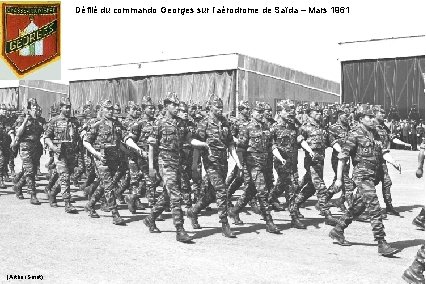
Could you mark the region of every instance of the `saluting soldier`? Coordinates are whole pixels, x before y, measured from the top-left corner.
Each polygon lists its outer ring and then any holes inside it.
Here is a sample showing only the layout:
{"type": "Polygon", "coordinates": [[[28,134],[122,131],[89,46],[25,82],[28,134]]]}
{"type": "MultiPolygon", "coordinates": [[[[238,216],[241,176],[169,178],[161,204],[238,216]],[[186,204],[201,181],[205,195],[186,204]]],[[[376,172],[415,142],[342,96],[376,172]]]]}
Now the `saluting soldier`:
{"type": "Polygon", "coordinates": [[[232,238],[235,237],[230,228],[227,217],[228,213],[227,198],[225,180],[228,168],[227,149],[232,157],[236,162],[236,164],[241,170],[242,166],[235,150],[233,138],[230,130],[230,126],[227,120],[223,115],[223,103],[221,99],[215,95],[210,97],[209,106],[209,115],[198,123],[191,144],[195,147],[202,150],[202,154],[203,164],[205,168],[208,179],[208,184],[204,196],[197,201],[187,212],[188,217],[190,218],[194,229],[200,229],[201,227],[198,223],[198,214],[211,203],[216,199],[220,223],[222,223],[222,234],[226,237],[232,238]]]}
{"type": "Polygon", "coordinates": [[[102,196],[105,195],[107,205],[111,211],[113,218],[113,224],[118,225],[124,225],[125,223],[118,212],[117,207],[114,187],[117,185],[113,183],[113,178],[120,165],[121,161],[126,157],[121,147],[123,130],[122,124],[113,115],[113,106],[110,100],[105,100],[102,104],[102,118],[98,120],[91,126],[84,139],[83,144],[86,148],[95,158],[96,179],[98,179],[98,185],[90,200],[85,207],[85,211],[89,212],[89,216],[93,218],[100,218],[94,209],[95,204],[99,201],[102,196]]]}
{"type": "Polygon", "coordinates": [[[158,168],[164,184],[165,190],[153,207],[149,216],[145,218],[143,222],[149,229],[150,233],[156,233],[160,230],[156,227],[155,220],[164,211],[170,200],[173,222],[176,228],[176,240],[182,242],[190,242],[193,238],[187,234],[183,227],[184,223],[183,212],[181,207],[183,200],[181,186],[181,154],[183,147],[183,142],[191,140],[191,133],[177,117],[179,102],[176,93],[169,93],[164,100],[164,104],[166,111],[165,116],[157,121],[148,139],[149,147],[149,171],[151,179],[156,179],[157,173],[154,164],[154,152],[156,148],[158,152],[158,168]]]}
{"type": "MultiPolygon", "coordinates": [[[[77,210],[70,203],[71,198],[70,189],[70,177],[74,171],[76,164],[75,156],[79,151],[78,147],[79,137],[78,128],[79,130],[79,122],[75,117],[71,117],[71,103],[69,98],[62,98],[60,102],[60,114],[50,120],[45,135],[45,142],[55,154],[55,158],[56,168],[59,175],[58,181],[60,185],[58,189],[62,192],[62,196],[65,203],[65,213],[77,213],[77,210]]],[[[57,207],[56,196],[60,192],[56,190],[51,190],[48,192],[50,205],[52,207],[57,207]]]]}
{"type": "Polygon", "coordinates": [[[374,237],[378,244],[378,253],[384,256],[392,255],[398,252],[398,249],[391,247],[386,241],[380,206],[375,188],[379,181],[379,172],[382,166],[382,160],[389,160],[389,149],[383,148],[383,144],[375,129],[375,120],[373,111],[366,105],[362,105],[359,110],[359,122],[358,126],[351,130],[338,157],[337,175],[335,183],[336,187],[342,187],[342,178],[343,168],[346,161],[353,152],[353,179],[357,188],[357,193],[355,194],[351,205],[338,221],[335,227],[330,231],[329,236],[340,244],[346,246],[351,244],[344,238],[344,230],[350,225],[354,218],[358,217],[366,209],[369,215],[374,237]]]}
{"type": "Polygon", "coordinates": [[[20,148],[20,153],[22,161],[22,174],[18,174],[16,183],[13,188],[17,197],[20,199],[24,198],[22,194],[22,188],[26,183],[28,188],[28,192],[31,196],[30,203],[38,206],[40,203],[36,195],[36,190],[35,177],[40,158],[40,155],[38,147],[40,143],[40,139],[43,132],[43,121],[40,117],[39,105],[37,103],[36,99],[32,98],[27,102],[27,114],[19,119],[17,123],[15,142],[20,148]]]}

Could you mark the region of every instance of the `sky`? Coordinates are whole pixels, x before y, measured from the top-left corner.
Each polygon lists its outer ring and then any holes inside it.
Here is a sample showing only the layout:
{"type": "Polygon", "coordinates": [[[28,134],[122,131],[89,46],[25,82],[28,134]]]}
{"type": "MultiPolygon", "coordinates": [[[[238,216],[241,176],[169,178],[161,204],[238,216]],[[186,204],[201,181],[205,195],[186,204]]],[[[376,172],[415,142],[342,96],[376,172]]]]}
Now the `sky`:
{"type": "Polygon", "coordinates": [[[424,22],[425,1],[413,0],[398,1],[334,0],[266,0],[260,1],[244,0],[197,0],[168,0],[141,0],[137,1],[129,0],[114,1],[110,0],[62,0],[62,39],[61,43],[62,55],[61,61],[62,79],[67,80],[67,70],[71,68],[106,65],[227,53],[241,53],[334,81],[340,82],[340,65],[338,60],[341,49],[339,42],[426,34],[424,22]],[[116,8],[156,8],[157,14],[100,14],[101,7],[116,8]],[[260,14],[212,14],[212,8],[259,8],[260,14]],[[161,13],[161,7],[174,8],[193,8],[195,12],[199,8],[209,8],[209,14],[182,14],[161,13]],[[325,8],[328,13],[310,14],[299,10],[310,7],[325,8]],[[274,13],[275,7],[299,9],[297,14],[274,13]],[[349,7],[349,13],[335,15],[330,9],[335,6],[349,7]],[[78,9],[96,6],[98,13],[76,13],[78,9]],[[261,13],[264,7],[271,8],[272,14],[261,13]]]}

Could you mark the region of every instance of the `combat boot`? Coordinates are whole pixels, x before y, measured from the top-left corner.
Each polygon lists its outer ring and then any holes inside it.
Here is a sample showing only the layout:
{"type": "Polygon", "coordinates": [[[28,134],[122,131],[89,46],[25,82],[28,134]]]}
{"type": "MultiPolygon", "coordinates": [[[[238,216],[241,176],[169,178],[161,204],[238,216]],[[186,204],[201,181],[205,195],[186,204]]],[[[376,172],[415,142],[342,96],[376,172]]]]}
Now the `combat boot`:
{"type": "Polygon", "coordinates": [[[183,227],[183,225],[177,225],[176,228],[176,240],[180,242],[187,243],[191,242],[193,239],[193,237],[189,236],[183,227]]]}
{"type": "Polygon", "coordinates": [[[23,198],[24,200],[24,197],[22,193],[22,188],[18,186],[15,184],[13,187],[13,189],[17,198],[22,200],[23,198]]]}
{"type": "Polygon", "coordinates": [[[117,209],[114,209],[110,212],[112,212],[113,220],[113,224],[116,225],[125,225],[125,222],[121,217],[117,209]]]}
{"type": "Polygon", "coordinates": [[[305,217],[304,216],[304,215],[300,213],[299,209],[298,207],[295,211],[296,216],[300,219],[305,217]]]}
{"type": "Polygon", "coordinates": [[[152,233],[158,233],[162,232],[156,227],[155,221],[151,218],[153,217],[149,216],[143,219],[143,223],[149,228],[149,232],[152,233]]]}
{"type": "Polygon", "coordinates": [[[318,201],[315,205],[315,209],[320,212],[319,215],[324,216],[325,216],[324,213],[323,211],[322,213],[319,202],[318,201]]]}
{"type": "Polygon", "coordinates": [[[390,256],[394,255],[394,254],[399,252],[399,249],[391,247],[386,241],[386,240],[383,239],[378,241],[378,253],[384,256],[390,256]]]}
{"type": "Polygon", "coordinates": [[[136,198],[135,201],[135,205],[137,210],[144,210],[146,209],[144,205],[142,203],[139,198],[136,198]]]}
{"type": "Polygon", "coordinates": [[[297,216],[293,215],[290,217],[292,218],[291,223],[291,227],[298,229],[305,229],[307,228],[306,225],[305,225],[301,222],[297,216]]]}
{"type": "Polygon", "coordinates": [[[269,217],[266,221],[266,231],[270,233],[279,234],[280,234],[280,230],[279,229],[274,223],[271,217],[269,217]]]}
{"type": "Polygon", "coordinates": [[[415,271],[409,267],[404,272],[402,276],[402,279],[411,284],[423,284],[425,283],[425,279],[423,273],[419,273],[415,271]]]}
{"type": "Polygon", "coordinates": [[[41,204],[37,198],[36,195],[36,193],[31,193],[31,196],[30,203],[34,205],[39,205],[41,204]]]}
{"type": "Polygon", "coordinates": [[[413,262],[404,272],[402,276],[403,279],[408,283],[416,283],[414,284],[421,283],[425,283],[424,275],[423,275],[425,267],[424,266],[424,246],[422,246],[418,251],[415,258],[413,262]]]}
{"type": "Polygon", "coordinates": [[[228,238],[234,238],[236,237],[234,233],[232,231],[230,226],[228,222],[226,221],[227,222],[222,222],[222,235],[228,238]]]}
{"type": "Polygon", "coordinates": [[[85,211],[88,212],[90,217],[93,218],[100,218],[100,217],[94,209],[88,204],[86,204],[86,206],[84,208],[85,211]]]}
{"type": "Polygon", "coordinates": [[[338,222],[337,219],[334,218],[329,211],[325,211],[324,213],[325,219],[325,223],[326,225],[335,226],[337,223],[338,222]]]}
{"type": "Polygon", "coordinates": [[[339,245],[344,246],[351,246],[351,244],[347,241],[345,239],[344,234],[344,230],[338,227],[334,227],[329,233],[329,237],[333,239],[334,240],[336,240],[339,245]]]}
{"type": "Polygon", "coordinates": [[[416,226],[418,229],[423,230],[425,229],[425,219],[423,215],[423,217],[419,215],[417,216],[413,219],[412,224],[416,226]]]}
{"type": "Polygon", "coordinates": [[[400,213],[397,211],[395,209],[392,204],[386,204],[386,213],[391,214],[389,215],[400,216],[400,213]]]}
{"type": "Polygon", "coordinates": [[[65,212],[67,213],[74,214],[78,213],[77,209],[73,206],[71,204],[69,200],[66,200],[65,203],[65,212]]]}
{"type": "Polygon", "coordinates": [[[135,201],[136,196],[132,194],[129,194],[131,195],[125,197],[126,202],[128,207],[128,209],[132,214],[136,214],[136,210],[135,201]]]}
{"type": "Polygon", "coordinates": [[[195,214],[192,208],[189,208],[187,211],[187,217],[191,220],[191,224],[194,230],[195,229],[201,229],[201,227],[198,222],[198,218],[197,214],[195,214]]]}
{"type": "Polygon", "coordinates": [[[0,177],[0,189],[6,189],[7,187],[4,182],[4,177],[2,177],[4,176],[0,177]]]}
{"type": "Polygon", "coordinates": [[[48,200],[49,198],[50,207],[57,208],[55,207],[59,207],[58,206],[56,199],[56,195],[55,195],[50,191],[48,191],[48,200]]]}
{"type": "Polygon", "coordinates": [[[244,224],[242,220],[241,221],[239,217],[239,213],[237,213],[235,209],[237,208],[233,207],[228,210],[228,216],[232,219],[234,224],[237,225],[242,225],[244,224]]]}
{"type": "Polygon", "coordinates": [[[156,219],[156,221],[165,221],[165,219],[163,215],[164,214],[160,214],[156,219]]]}

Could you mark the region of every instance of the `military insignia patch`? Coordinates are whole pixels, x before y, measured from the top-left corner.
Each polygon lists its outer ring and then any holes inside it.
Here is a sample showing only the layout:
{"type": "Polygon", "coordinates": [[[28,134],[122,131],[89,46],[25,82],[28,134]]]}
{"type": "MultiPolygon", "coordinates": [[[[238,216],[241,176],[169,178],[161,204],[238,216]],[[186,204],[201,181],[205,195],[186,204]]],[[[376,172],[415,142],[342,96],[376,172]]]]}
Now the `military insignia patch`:
{"type": "Polygon", "coordinates": [[[3,2],[1,7],[2,11],[1,25],[2,55],[8,64],[18,76],[23,75],[37,68],[42,67],[60,56],[60,4],[55,2],[3,2]]]}

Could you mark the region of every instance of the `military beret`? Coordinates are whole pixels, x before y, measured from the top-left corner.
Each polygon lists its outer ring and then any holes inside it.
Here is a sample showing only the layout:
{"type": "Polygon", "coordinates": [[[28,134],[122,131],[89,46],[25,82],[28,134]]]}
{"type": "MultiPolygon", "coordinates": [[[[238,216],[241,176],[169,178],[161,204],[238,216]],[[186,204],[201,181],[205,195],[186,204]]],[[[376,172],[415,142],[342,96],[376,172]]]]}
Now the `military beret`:
{"type": "Polygon", "coordinates": [[[105,100],[104,102],[103,100],[102,107],[107,108],[113,108],[113,104],[112,104],[111,100],[105,100]]]}
{"type": "Polygon", "coordinates": [[[165,105],[171,103],[176,104],[178,105],[180,101],[179,100],[176,93],[172,92],[169,92],[166,97],[165,99],[164,97],[163,104],[165,105]]]}
{"type": "Polygon", "coordinates": [[[358,107],[357,111],[360,115],[364,115],[365,117],[365,115],[374,116],[374,113],[370,106],[367,104],[363,104],[358,107]]]}
{"type": "Polygon", "coordinates": [[[30,98],[27,103],[27,107],[28,109],[32,107],[33,106],[38,106],[37,100],[34,98],[30,98]]]}
{"type": "Polygon", "coordinates": [[[60,106],[68,105],[71,106],[71,103],[69,98],[67,97],[62,97],[60,101],[60,106]]]}
{"type": "Polygon", "coordinates": [[[149,106],[154,106],[154,104],[151,98],[152,97],[146,96],[144,96],[141,101],[141,105],[144,107],[149,106]]]}
{"type": "Polygon", "coordinates": [[[373,109],[372,107],[374,113],[380,112],[385,113],[385,111],[382,107],[381,105],[375,105],[374,107],[373,105],[373,109]]]}
{"type": "Polygon", "coordinates": [[[119,104],[117,102],[114,106],[114,110],[122,111],[121,110],[121,108],[119,104]]]}
{"type": "Polygon", "coordinates": [[[309,107],[310,110],[313,111],[311,110],[317,111],[321,111],[321,106],[316,102],[312,102],[309,107]]]}
{"type": "Polygon", "coordinates": [[[222,99],[217,96],[218,95],[212,94],[209,99],[208,104],[208,106],[223,107],[223,103],[222,99]]]}
{"type": "Polygon", "coordinates": [[[256,101],[255,103],[254,101],[253,108],[254,110],[261,111],[265,110],[265,107],[264,102],[262,102],[256,101]]]}
{"type": "Polygon", "coordinates": [[[279,101],[277,105],[277,109],[281,110],[284,109],[287,111],[288,111],[295,108],[295,104],[290,100],[282,100],[280,101],[279,101]]]}
{"type": "Polygon", "coordinates": [[[249,105],[248,101],[239,101],[238,105],[238,109],[240,110],[246,108],[246,109],[250,109],[250,105],[249,105]]]}

